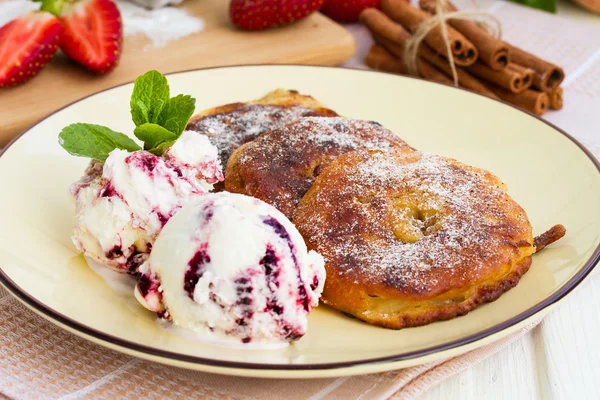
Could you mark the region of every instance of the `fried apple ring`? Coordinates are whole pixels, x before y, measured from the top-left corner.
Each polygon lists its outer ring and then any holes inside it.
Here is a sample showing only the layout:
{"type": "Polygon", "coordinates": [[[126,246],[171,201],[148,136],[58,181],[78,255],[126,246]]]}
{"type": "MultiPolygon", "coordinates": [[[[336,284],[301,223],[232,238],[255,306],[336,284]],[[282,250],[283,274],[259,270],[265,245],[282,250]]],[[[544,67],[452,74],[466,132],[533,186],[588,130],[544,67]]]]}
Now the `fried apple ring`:
{"type": "Polygon", "coordinates": [[[325,168],[298,205],[293,221],[305,239],[309,249],[317,251],[325,257],[327,278],[322,298],[326,304],[369,323],[393,329],[422,325],[463,315],[485,302],[493,301],[506,291],[515,286],[531,264],[531,256],[535,251],[530,223],[524,210],[507,194],[504,184],[491,173],[441,156],[417,152],[403,152],[394,149],[387,151],[358,150],[339,157],[325,168]]]}
{"type": "Polygon", "coordinates": [[[260,199],[274,206],[287,216],[291,218],[298,203],[323,168],[340,155],[359,148],[381,149],[395,147],[409,149],[408,145],[390,131],[376,123],[337,117],[307,117],[277,129],[266,132],[253,141],[242,146],[230,157],[225,174],[225,189],[231,192],[246,194],[260,199]]]}
{"type": "Polygon", "coordinates": [[[194,116],[189,122],[186,129],[195,131],[208,136],[212,143],[218,148],[220,158],[224,169],[231,154],[241,145],[255,139],[260,134],[271,129],[277,128],[303,117],[312,116],[338,116],[334,111],[326,108],[311,96],[303,95],[293,90],[276,89],[262,98],[245,103],[233,103],[206,110],[194,116]]]}

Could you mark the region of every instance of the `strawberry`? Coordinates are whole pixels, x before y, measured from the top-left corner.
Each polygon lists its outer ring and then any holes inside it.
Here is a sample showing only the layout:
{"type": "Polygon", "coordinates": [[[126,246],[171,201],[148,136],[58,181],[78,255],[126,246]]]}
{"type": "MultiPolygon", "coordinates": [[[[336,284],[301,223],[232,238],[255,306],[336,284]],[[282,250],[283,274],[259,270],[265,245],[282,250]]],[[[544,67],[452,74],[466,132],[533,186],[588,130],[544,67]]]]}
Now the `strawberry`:
{"type": "Polygon", "coordinates": [[[0,88],[16,85],[24,82],[34,77],[51,59],[57,51],[61,33],[61,27],[57,18],[48,12],[40,11],[35,11],[20,17],[8,23],[0,28],[0,88]]]}
{"type": "Polygon", "coordinates": [[[380,0],[327,0],[321,10],[322,14],[323,13],[335,21],[344,23],[349,22],[357,22],[360,14],[365,8],[380,8],[380,0]]]}
{"type": "Polygon", "coordinates": [[[229,12],[232,23],[242,30],[262,30],[270,28],[289,24],[302,19],[321,8],[325,0],[231,0],[229,12]]]}
{"type": "Polygon", "coordinates": [[[118,8],[112,0],[82,0],[72,3],[65,3],[59,17],[63,27],[63,33],[60,46],[64,53],[77,62],[83,65],[93,72],[104,73],[111,71],[118,63],[120,57],[123,38],[121,16],[118,8]]]}

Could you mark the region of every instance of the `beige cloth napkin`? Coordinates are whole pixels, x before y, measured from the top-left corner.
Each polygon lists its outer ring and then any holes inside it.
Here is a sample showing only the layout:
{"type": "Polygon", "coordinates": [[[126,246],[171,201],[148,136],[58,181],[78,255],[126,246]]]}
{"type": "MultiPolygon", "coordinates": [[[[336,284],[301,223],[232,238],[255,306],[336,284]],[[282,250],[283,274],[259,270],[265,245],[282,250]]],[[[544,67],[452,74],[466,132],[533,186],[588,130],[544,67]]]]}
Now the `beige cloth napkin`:
{"type": "Polygon", "coordinates": [[[26,308],[0,286],[0,394],[13,399],[143,399],[206,398],[222,400],[237,399],[308,399],[312,400],[329,399],[412,399],[444,380],[468,368],[505,347],[533,328],[539,321],[531,324],[518,332],[495,343],[454,358],[391,372],[351,377],[303,380],[276,380],[222,376],[165,366],[118,353],[80,338],[48,322],[26,308]]]}

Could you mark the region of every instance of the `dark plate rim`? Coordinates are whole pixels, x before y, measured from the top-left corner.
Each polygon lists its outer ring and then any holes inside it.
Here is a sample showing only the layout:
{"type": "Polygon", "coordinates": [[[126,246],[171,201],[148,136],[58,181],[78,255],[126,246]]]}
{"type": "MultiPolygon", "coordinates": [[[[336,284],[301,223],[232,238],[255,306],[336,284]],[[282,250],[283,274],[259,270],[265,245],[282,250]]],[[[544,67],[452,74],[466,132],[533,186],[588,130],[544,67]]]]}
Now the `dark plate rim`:
{"type": "MultiPolygon", "coordinates": [[[[424,349],[382,357],[331,363],[303,364],[267,364],[229,361],[191,356],[142,345],[110,335],[85,325],[60,313],[40,302],[12,281],[0,266],[0,282],[14,296],[38,313],[50,320],[66,326],[72,330],[106,343],[132,351],[138,354],[144,354],[168,360],[206,366],[248,370],[265,370],[306,371],[340,369],[382,363],[389,363],[407,360],[463,346],[475,342],[502,331],[525,320],[562,299],[576,287],[592,270],[600,260],[600,243],[589,259],[577,274],[550,296],[539,303],[518,315],[501,323],[472,335],[424,349]]],[[[270,67],[286,68],[291,67],[350,70],[361,73],[382,74],[389,75],[399,79],[421,79],[413,77],[378,71],[330,66],[295,64],[244,64],[192,69],[169,73],[168,75],[215,69],[270,67]]],[[[536,115],[518,108],[504,101],[487,97],[469,90],[423,80],[427,84],[448,86],[455,90],[465,91],[506,105],[537,119],[571,140],[589,159],[600,174],[600,163],[585,146],[563,130],[536,115]]],[[[0,157],[27,132],[53,115],[72,105],[95,95],[134,82],[130,81],[91,94],[68,104],[53,112],[23,131],[8,144],[0,154],[0,157]]]]}

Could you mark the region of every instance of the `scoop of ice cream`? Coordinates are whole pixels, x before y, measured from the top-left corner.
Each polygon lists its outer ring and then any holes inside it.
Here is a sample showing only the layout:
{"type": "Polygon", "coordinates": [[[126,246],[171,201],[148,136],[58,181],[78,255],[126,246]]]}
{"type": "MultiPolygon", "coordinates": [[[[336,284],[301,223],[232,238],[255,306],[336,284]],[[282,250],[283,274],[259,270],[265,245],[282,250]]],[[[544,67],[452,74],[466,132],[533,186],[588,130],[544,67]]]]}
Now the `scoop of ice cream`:
{"type": "Polygon", "coordinates": [[[187,130],[162,157],[143,151],[129,152],[117,149],[111,152],[104,164],[93,160],[83,178],[70,187],[76,202],[76,225],[74,230],[73,241],[77,248],[95,261],[121,272],[135,273],[138,266],[146,260],[157,236],[168,220],[187,202],[208,193],[214,183],[224,180],[216,149],[205,136],[187,130]]]}
{"type": "Polygon", "coordinates": [[[324,260],[317,252],[308,252],[303,239],[293,224],[281,213],[270,205],[252,197],[224,192],[209,194],[188,203],[166,224],[156,241],[150,259],[140,267],[140,280],[136,288],[136,296],[142,305],[182,328],[194,331],[200,337],[212,342],[265,344],[284,343],[298,339],[306,333],[308,313],[317,305],[325,280],[324,260]]]}

